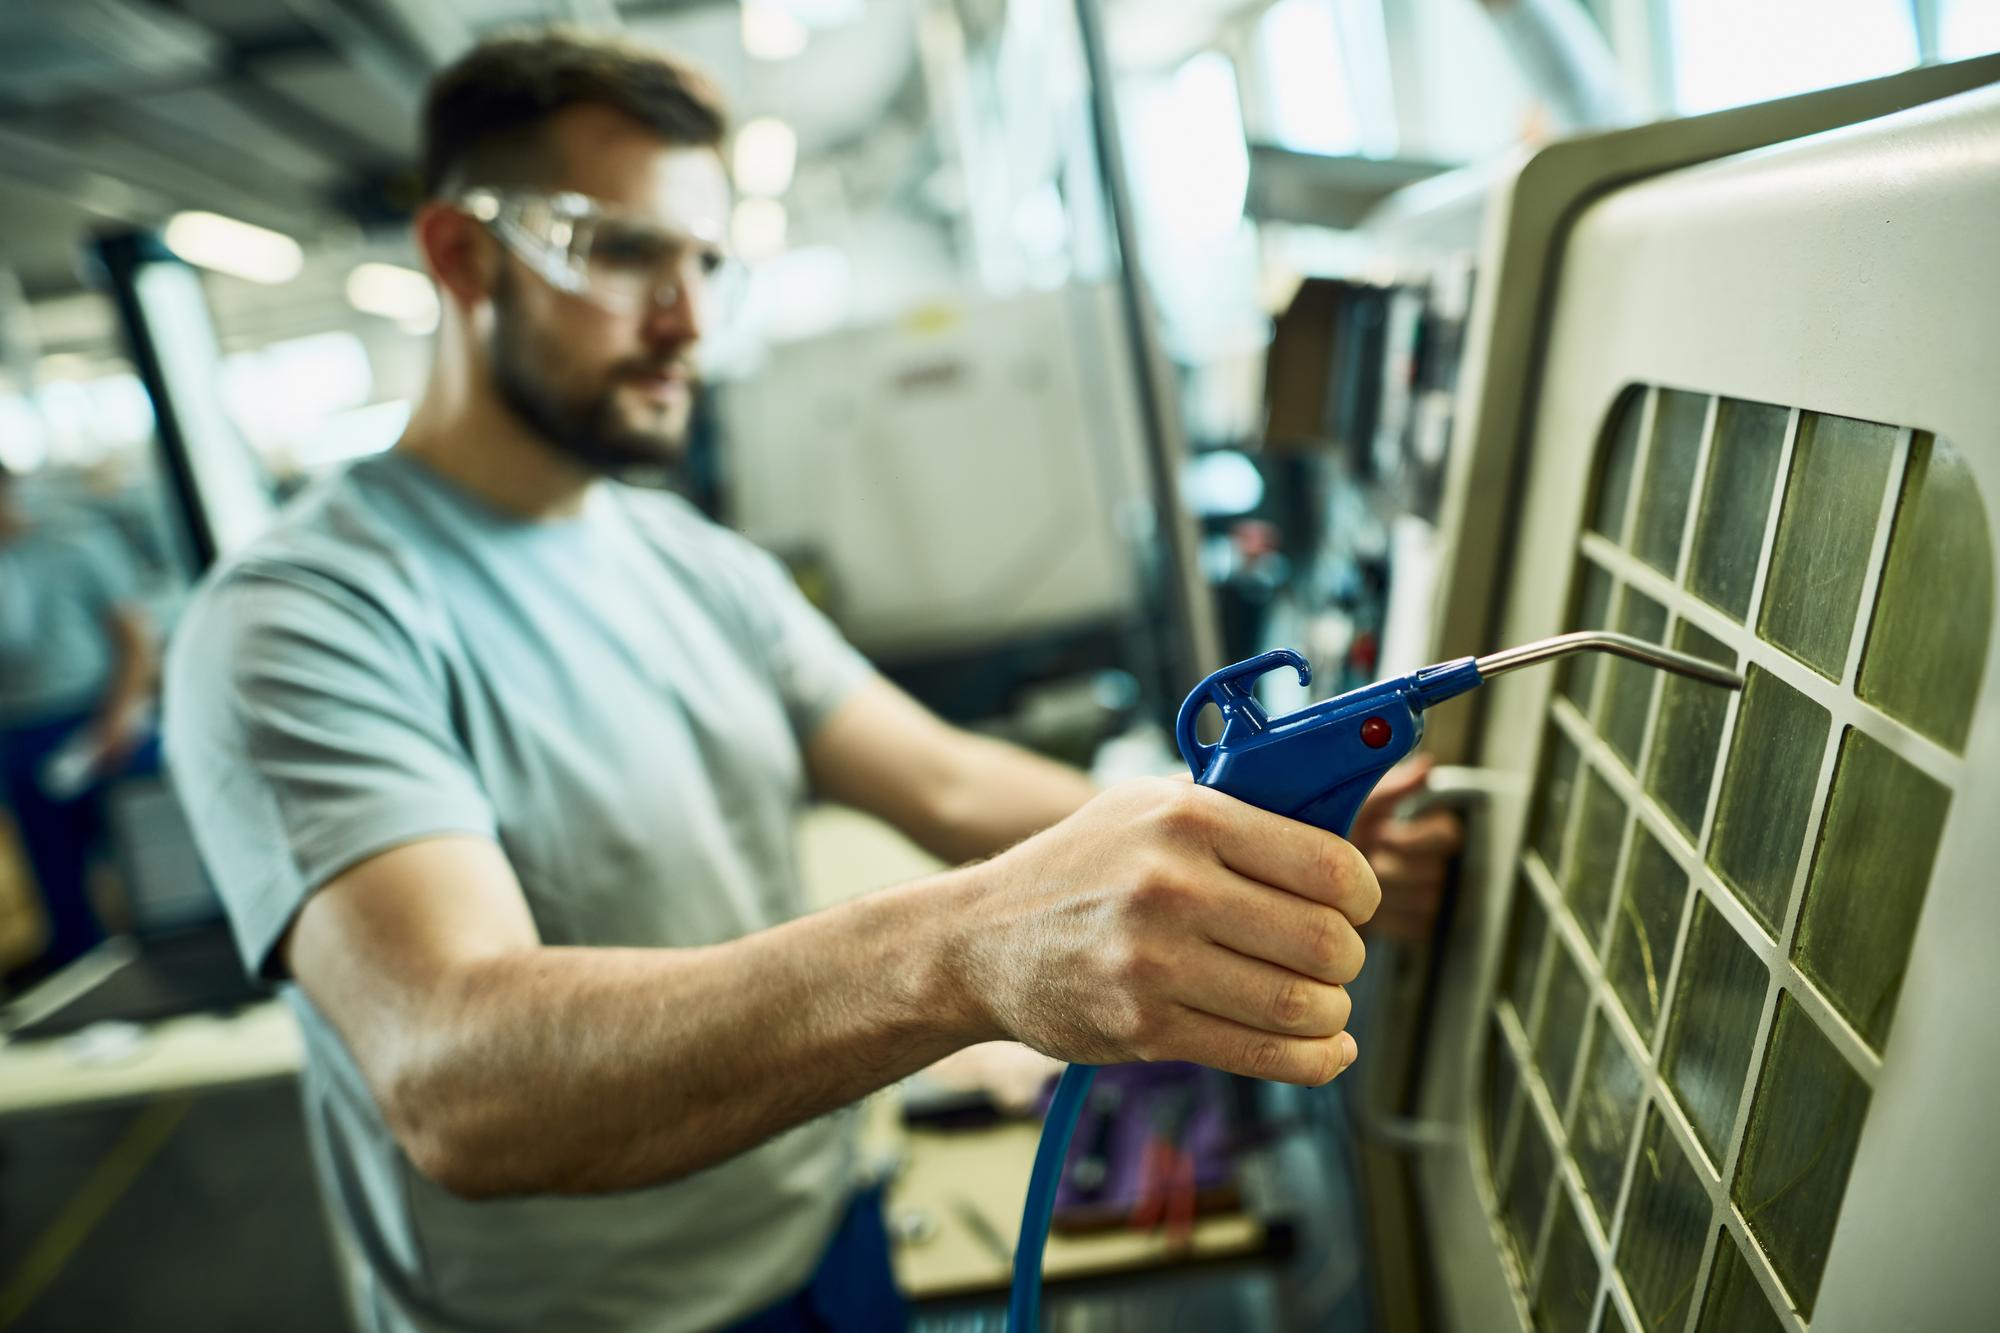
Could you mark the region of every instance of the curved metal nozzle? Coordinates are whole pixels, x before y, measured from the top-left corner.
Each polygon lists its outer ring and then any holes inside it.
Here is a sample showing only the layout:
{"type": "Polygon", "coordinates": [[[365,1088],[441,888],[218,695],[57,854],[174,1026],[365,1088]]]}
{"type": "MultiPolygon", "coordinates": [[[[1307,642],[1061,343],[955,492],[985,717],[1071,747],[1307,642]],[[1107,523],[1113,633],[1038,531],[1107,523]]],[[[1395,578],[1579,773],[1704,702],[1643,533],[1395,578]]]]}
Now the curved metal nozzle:
{"type": "Polygon", "coordinates": [[[1737,690],[1743,687],[1742,675],[1707,660],[1649,643],[1628,635],[1606,631],[1585,631],[1561,635],[1499,651],[1474,660],[1482,679],[1579,652],[1598,651],[1609,653],[1723,688],[1737,690]]]}

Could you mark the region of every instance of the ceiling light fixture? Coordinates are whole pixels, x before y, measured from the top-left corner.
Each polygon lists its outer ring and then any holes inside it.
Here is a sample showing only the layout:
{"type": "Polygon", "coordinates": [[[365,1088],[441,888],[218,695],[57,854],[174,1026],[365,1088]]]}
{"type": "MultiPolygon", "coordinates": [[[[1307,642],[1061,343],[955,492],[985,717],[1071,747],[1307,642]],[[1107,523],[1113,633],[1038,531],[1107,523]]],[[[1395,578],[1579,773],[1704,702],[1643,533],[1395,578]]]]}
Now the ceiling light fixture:
{"type": "Polygon", "coordinates": [[[789,60],[803,53],[808,41],[808,31],[804,24],[786,8],[769,0],[745,0],[741,7],[741,38],[745,52],[754,59],[773,62],[789,60]]]}
{"type": "Polygon", "coordinates": [[[303,267],[303,253],[298,243],[284,234],[208,211],[187,211],[172,216],[161,235],[168,248],[185,262],[259,283],[280,284],[295,278],[303,267]]]}
{"type": "Polygon", "coordinates": [[[358,265],[350,272],[345,284],[346,298],[357,310],[395,321],[408,331],[415,333],[426,332],[435,327],[439,312],[438,299],[430,279],[421,273],[402,266],[378,262],[366,262],[358,265]]]}
{"type": "Polygon", "coordinates": [[[783,195],[791,183],[797,159],[797,136],[785,121],[772,117],[760,117],[743,124],[736,136],[733,155],[735,183],[742,194],[775,198],[783,195]]]}
{"type": "Polygon", "coordinates": [[[788,220],[784,205],[775,199],[748,196],[737,202],[732,216],[731,237],[733,249],[747,263],[755,264],[774,257],[786,248],[788,220]]]}

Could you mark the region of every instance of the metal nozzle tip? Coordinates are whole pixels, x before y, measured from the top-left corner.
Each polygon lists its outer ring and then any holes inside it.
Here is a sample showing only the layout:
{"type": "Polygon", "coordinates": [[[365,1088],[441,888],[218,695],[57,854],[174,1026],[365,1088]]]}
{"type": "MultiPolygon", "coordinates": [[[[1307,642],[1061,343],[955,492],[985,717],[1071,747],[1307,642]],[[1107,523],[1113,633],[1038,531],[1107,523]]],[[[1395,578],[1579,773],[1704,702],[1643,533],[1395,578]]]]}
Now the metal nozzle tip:
{"type": "Polygon", "coordinates": [[[1474,659],[1481,677],[1488,677],[1584,651],[1606,652],[1726,689],[1739,690],[1744,686],[1741,674],[1712,662],[1620,633],[1605,631],[1580,631],[1526,644],[1474,659]]]}

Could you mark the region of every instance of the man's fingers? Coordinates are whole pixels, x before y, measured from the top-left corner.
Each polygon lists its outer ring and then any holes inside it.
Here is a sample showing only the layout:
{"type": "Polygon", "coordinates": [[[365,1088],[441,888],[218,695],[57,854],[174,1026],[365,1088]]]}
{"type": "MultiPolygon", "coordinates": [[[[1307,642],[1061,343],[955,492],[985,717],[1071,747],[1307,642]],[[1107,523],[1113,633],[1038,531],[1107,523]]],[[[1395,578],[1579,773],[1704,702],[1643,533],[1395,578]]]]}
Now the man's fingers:
{"type": "Polygon", "coordinates": [[[1392,810],[1395,804],[1407,798],[1423,788],[1436,762],[1431,756],[1423,755],[1408,760],[1391,769],[1376,786],[1368,798],[1367,806],[1385,811],[1392,810]]]}
{"type": "Polygon", "coordinates": [[[1432,856],[1441,857],[1456,853],[1463,844],[1463,826],[1457,815],[1445,810],[1433,810],[1410,820],[1391,820],[1382,825],[1376,835],[1376,847],[1408,857],[1432,856]]]}
{"type": "Polygon", "coordinates": [[[1189,962],[1173,989],[1177,1000],[1190,1008],[1270,1033],[1312,1038],[1329,1038],[1344,1030],[1352,1008],[1345,989],[1215,946],[1203,946],[1201,952],[1189,962]]]}
{"type": "Polygon", "coordinates": [[[1209,1014],[1185,1008],[1176,1017],[1170,1038],[1175,1055],[1210,1067],[1250,1077],[1305,1086],[1320,1086],[1330,1081],[1352,1064],[1358,1050],[1351,1035],[1344,1032],[1326,1038],[1300,1037],[1264,1031],[1209,1014]]]}
{"type": "Polygon", "coordinates": [[[1330,906],[1358,925],[1370,918],[1379,902],[1380,888],[1363,855],[1344,839],[1314,827],[1217,794],[1213,800],[1228,804],[1215,806],[1207,827],[1214,851],[1224,865],[1242,876],[1330,906]]]}
{"type": "Polygon", "coordinates": [[[1365,958],[1365,946],[1353,924],[1335,909],[1218,868],[1218,880],[1200,900],[1202,907],[1189,922],[1218,945],[1326,983],[1343,985],[1356,979],[1365,958]]]}

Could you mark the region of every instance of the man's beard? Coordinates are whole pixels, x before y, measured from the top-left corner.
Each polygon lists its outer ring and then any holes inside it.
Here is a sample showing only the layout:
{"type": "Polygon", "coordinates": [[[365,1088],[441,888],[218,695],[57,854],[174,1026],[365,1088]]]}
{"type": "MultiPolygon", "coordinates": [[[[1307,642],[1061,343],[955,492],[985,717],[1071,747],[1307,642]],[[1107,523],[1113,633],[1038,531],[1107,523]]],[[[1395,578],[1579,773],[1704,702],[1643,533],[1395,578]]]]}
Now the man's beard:
{"type": "Polygon", "coordinates": [[[615,399],[617,380],[586,402],[566,398],[539,370],[557,360],[560,354],[544,346],[514,301],[510,275],[503,274],[495,290],[492,359],[498,392],[503,402],[554,450],[597,475],[663,484],[677,480],[683,460],[686,427],[672,432],[633,430],[624,424],[615,399]]]}

